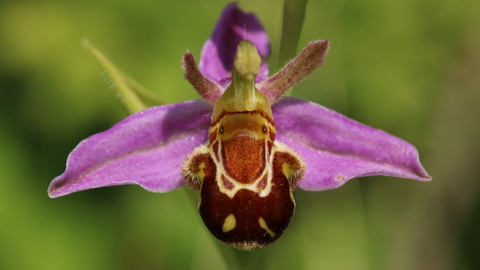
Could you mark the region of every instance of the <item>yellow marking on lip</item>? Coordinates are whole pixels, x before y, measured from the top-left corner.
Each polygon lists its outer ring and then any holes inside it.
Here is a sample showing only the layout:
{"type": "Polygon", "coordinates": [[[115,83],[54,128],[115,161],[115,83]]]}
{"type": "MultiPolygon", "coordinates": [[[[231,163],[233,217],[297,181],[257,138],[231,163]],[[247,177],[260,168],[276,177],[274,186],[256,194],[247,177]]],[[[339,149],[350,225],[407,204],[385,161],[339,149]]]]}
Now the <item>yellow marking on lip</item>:
{"type": "Polygon", "coordinates": [[[288,179],[290,180],[292,175],[294,172],[290,167],[288,163],[283,163],[282,165],[282,169],[284,174],[287,178],[288,179]]]}
{"type": "Polygon", "coordinates": [[[205,173],[203,169],[207,166],[206,165],[203,161],[198,167],[199,169],[199,171],[197,175],[200,180],[203,181],[204,177],[205,177],[205,173]]]}
{"type": "Polygon", "coordinates": [[[232,230],[236,227],[236,220],[234,215],[233,214],[229,214],[225,219],[224,223],[222,227],[222,231],[225,233],[232,230]]]}
{"type": "Polygon", "coordinates": [[[270,229],[266,223],[266,221],[262,218],[264,217],[260,217],[258,220],[261,228],[265,229],[266,231],[272,238],[275,237],[276,234],[270,229]]]}

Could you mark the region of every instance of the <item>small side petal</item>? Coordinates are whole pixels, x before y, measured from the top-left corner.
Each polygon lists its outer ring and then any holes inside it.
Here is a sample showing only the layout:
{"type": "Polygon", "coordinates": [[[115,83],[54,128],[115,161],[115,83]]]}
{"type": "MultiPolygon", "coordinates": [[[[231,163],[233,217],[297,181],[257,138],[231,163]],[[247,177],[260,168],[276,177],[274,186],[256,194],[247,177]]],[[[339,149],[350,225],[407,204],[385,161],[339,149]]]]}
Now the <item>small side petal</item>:
{"type": "Polygon", "coordinates": [[[203,75],[198,68],[195,62],[194,55],[190,52],[186,52],[182,59],[182,66],[185,71],[184,76],[194,88],[201,96],[205,100],[209,103],[213,105],[220,97],[224,93],[224,89],[219,85],[203,75]]]}
{"type": "Polygon", "coordinates": [[[277,131],[277,140],[287,145],[296,151],[305,160],[307,168],[304,179],[299,183],[299,187],[306,190],[316,191],[332,189],[341,186],[348,180],[355,177],[382,175],[413,179],[422,181],[426,181],[431,179],[420,163],[418,153],[414,146],[407,142],[383,131],[369,127],[346,117],[334,111],[321,106],[314,103],[295,98],[287,97],[272,106],[273,113],[277,131]]]}
{"type": "Polygon", "coordinates": [[[264,81],[256,85],[260,92],[262,92],[267,98],[271,104],[275,103],[277,101],[293,86],[305,78],[322,65],[329,47],[329,41],[324,40],[320,40],[309,43],[298,56],[291,60],[288,64],[275,74],[264,81]]]}
{"type": "MultiPolygon", "coordinates": [[[[247,40],[253,43],[257,48],[259,53],[262,58],[268,58],[270,54],[270,41],[263,27],[257,17],[252,13],[245,13],[237,7],[237,3],[232,3],[227,6],[222,13],[210,38],[205,44],[202,50],[200,62],[200,69],[205,76],[215,81],[226,88],[230,82],[231,72],[233,64],[234,58],[238,43],[243,40],[247,40]]],[[[262,81],[266,79],[268,75],[268,69],[266,64],[262,64],[262,71],[258,76],[256,81],[262,81]]]]}
{"type": "Polygon", "coordinates": [[[115,185],[136,184],[151,192],[166,192],[177,188],[183,185],[181,174],[181,166],[187,155],[196,147],[206,142],[212,107],[200,99],[175,104],[153,107],[130,116],[118,123],[110,129],[104,132],[96,134],[82,141],[70,154],[67,160],[67,167],[65,172],[51,182],[48,191],[50,197],[57,197],[82,190],[115,185]]]}

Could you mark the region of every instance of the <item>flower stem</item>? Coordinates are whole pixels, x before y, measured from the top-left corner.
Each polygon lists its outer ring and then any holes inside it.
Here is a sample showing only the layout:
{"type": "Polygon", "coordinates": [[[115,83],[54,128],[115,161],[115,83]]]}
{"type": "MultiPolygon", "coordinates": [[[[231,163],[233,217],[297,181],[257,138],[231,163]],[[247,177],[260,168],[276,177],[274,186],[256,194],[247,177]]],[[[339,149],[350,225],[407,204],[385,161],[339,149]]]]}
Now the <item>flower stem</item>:
{"type": "Polygon", "coordinates": [[[216,243],[218,249],[222,255],[229,270],[247,270],[265,269],[266,263],[267,253],[267,249],[264,249],[252,251],[245,251],[236,249],[229,246],[217,240],[216,243]]]}
{"type": "Polygon", "coordinates": [[[299,40],[301,33],[305,16],[306,5],[308,0],[285,0],[284,4],[283,21],[282,30],[279,53],[278,59],[277,63],[286,63],[291,59],[295,57],[298,45],[299,40]]]}

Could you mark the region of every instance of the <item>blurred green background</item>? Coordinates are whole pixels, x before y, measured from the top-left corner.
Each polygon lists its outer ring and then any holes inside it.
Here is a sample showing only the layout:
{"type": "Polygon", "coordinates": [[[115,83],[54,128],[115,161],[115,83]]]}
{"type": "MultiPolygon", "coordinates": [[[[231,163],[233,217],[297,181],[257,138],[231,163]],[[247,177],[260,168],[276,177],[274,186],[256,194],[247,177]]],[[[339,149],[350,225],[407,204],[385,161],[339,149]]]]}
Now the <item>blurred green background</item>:
{"type": "MultiPolygon", "coordinates": [[[[197,57],[227,1],[126,1],[94,0],[80,1],[51,0],[23,1],[3,0],[0,4],[0,269],[227,269],[211,235],[207,231],[183,188],[166,194],[153,194],[133,185],[85,191],[56,199],[48,198],[46,190],[51,180],[63,172],[68,153],[84,138],[107,129],[126,115],[100,76],[102,70],[80,44],[81,39],[86,37],[108,54],[118,66],[148,88],[172,103],[198,97],[183,77],[180,60],[185,50],[191,50],[197,57]]],[[[480,2],[476,0],[451,1],[447,0],[380,0],[352,1],[325,0],[308,2],[299,49],[311,40],[328,39],[332,43],[325,64],[312,76],[296,87],[293,95],[314,101],[371,126],[385,130],[414,144],[420,152],[422,163],[433,178],[429,183],[383,177],[353,179],[340,189],[322,192],[296,191],[297,211],[289,229],[275,244],[250,256],[267,256],[262,262],[264,269],[480,269],[480,25],[480,2]]],[[[283,2],[279,0],[261,1],[239,1],[242,8],[257,14],[271,36],[273,53],[269,66],[274,70],[286,64],[275,62],[280,38],[283,2]]]]}

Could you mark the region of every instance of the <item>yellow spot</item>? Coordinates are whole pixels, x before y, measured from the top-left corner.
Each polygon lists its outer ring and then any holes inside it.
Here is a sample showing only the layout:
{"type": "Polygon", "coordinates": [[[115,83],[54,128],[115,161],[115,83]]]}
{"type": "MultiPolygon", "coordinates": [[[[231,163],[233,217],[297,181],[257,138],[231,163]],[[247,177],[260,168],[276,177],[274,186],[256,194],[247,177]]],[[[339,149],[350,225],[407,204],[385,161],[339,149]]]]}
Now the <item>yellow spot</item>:
{"type": "Polygon", "coordinates": [[[205,176],[205,173],[203,169],[207,166],[206,165],[203,161],[202,163],[200,163],[198,167],[199,169],[199,170],[196,176],[197,176],[197,179],[201,180],[199,181],[203,181],[203,180],[205,176]]]}
{"type": "Polygon", "coordinates": [[[287,178],[289,180],[291,180],[292,175],[294,172],[290,167],[288,163],[283,163],[282,166],[282,170],[284,174],[287,178]]]}
{"type": "Polygon", "coordinates": [[[260,227],[266,230],[266,231],[272,238],[275,237],[276,234],[270,229],[266,223],[266,221],[262,218],[264,217],[260,217],[258,221],[259,221],[260,227]]]}
{"type": "Polygon", "coordinates": [[[225,219],[224,223],[222,227],[222,231],[225,233],[232,230],[236,227],[236,220],[234,215],[233,214],[229,214],[225,219]]]}

